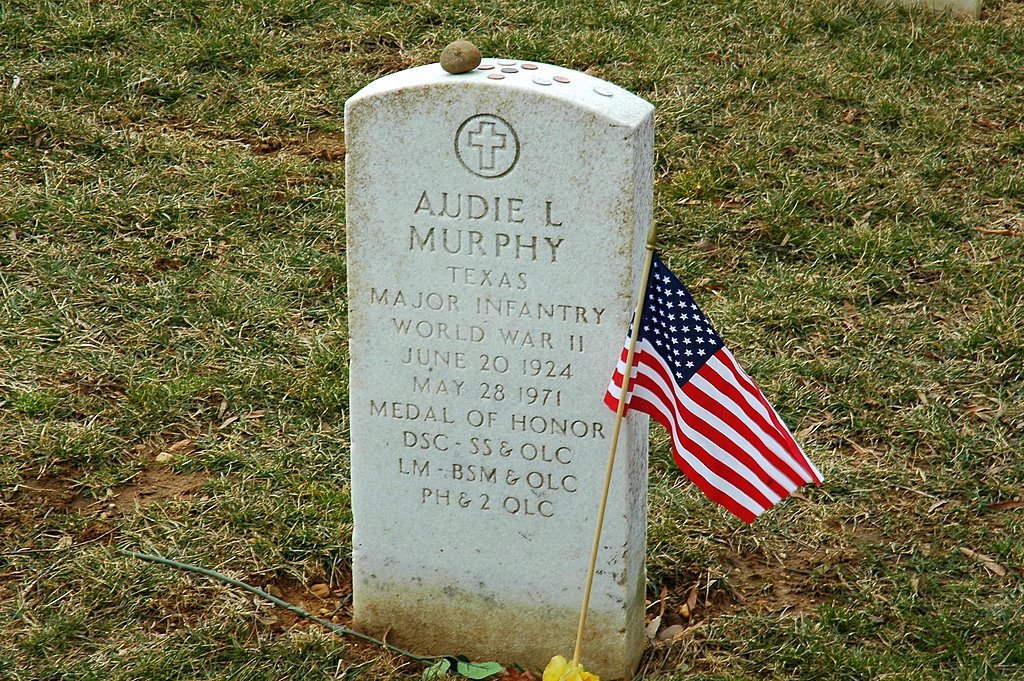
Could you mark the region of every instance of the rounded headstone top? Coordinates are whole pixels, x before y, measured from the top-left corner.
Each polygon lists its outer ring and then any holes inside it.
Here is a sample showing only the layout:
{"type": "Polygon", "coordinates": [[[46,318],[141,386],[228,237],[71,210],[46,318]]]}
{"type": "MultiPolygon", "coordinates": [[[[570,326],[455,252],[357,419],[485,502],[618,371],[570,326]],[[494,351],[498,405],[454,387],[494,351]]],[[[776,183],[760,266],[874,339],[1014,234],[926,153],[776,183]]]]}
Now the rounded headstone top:
{"type": "Polygon", "coordinates": [[[440,56],[440,63],[443,69],[449,73],[458,74],[469,72],[476,68],[481,62],[482,56],[480,50],[473,44],[464,40],[459,40],[451,43],[445,47],[440,56]]]}
{"type": "Polygon", "coordinates": [[[356,107],[369,106],[380,97],[404,94],[416,99],[438,88],[455,97],[478,97],[513,96],[504,102],[518,101],[533,102],[558,100],[567,107],[585,109],[615,124],[632,128],[646,121],[653,114],[653,106],[642,98],[612,83],[588,74],[556,65],[500,58],[483,58],[476,67],[453,76],[453,71],[436,62],[391,73],[369,83],[346,101],[346,115],[356,107]]]}

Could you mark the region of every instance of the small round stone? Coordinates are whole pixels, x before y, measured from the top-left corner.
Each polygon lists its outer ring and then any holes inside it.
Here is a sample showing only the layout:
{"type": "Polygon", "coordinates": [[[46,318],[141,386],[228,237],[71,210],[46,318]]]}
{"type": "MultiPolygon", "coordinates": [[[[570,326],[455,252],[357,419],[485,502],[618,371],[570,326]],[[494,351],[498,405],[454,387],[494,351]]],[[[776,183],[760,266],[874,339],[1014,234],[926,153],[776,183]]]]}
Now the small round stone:
{"type": "Polygon", "coordinates": [[[474,45],[468,41],[460,40],[451,43],[445,47],[440,56],[440,62],[443,69],[449,73],[456,74],[465,73],[474,69],[480,64],[482,57],[480,50],[474,45]]]}

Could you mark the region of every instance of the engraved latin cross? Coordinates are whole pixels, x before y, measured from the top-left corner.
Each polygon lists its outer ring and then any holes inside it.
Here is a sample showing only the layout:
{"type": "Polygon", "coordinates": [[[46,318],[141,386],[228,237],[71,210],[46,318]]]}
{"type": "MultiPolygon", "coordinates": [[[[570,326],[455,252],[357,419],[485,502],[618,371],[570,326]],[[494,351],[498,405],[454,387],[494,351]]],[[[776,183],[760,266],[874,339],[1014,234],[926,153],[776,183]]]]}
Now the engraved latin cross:
{"type": "Polygon", "coordinates": [[[506,148],[507,144],[506,139],[508,135],[496,132],[496,124],[492,121],[480,121],[476,131],[470,131],[468,135],[468,142],[470,146],[479,149],[481,170],[493,170],[495,166],[495,156],[497,150],[506,148]]]}

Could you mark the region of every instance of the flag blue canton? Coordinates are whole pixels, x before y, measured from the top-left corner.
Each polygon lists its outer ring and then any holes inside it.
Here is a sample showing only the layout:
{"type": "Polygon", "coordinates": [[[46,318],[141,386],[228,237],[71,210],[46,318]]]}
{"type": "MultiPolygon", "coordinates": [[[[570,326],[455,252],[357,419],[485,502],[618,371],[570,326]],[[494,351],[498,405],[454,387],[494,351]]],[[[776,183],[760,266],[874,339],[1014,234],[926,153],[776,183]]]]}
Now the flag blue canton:
{"type": "Polygon", "coordinates": [[[694,301],[689,291],[658,257],[652,263],[638,340],[647,340],[668,363],[679,385],[686,384],[707,360],[724,345],[720,336],[694,301]]]}

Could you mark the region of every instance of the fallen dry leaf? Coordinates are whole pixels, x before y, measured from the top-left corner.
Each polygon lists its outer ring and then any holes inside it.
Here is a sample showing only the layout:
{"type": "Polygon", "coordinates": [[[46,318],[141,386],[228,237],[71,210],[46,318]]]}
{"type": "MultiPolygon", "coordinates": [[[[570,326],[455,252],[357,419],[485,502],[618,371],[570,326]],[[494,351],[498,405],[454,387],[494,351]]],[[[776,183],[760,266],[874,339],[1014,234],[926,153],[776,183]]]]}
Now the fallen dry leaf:
{"type": "Polygon", "coordinates": [[[844,111],[841,119],[843,123],[851,124],[855,122],[859,119],[861,114],[860,110],[855,108],[851,108],[844,111]]]}
{"type": "Polygon", "coordinates": [[[313,595],[319,598],[324,598],[330,595],[330,588],[327,584],[321,583],[311,585],[310,590],[313,595]]]}
{"type": "Polygon", "coordinates": [[[665,628],[657,635],[657,639],[661,641],[671,640],[674,639],[683,633],[686,629],[682,625],[676,624],[665,628]]]}
{"type": "Polygon", "coordinates": [[[969,558],[973,558],[979,561],[990,571],[994,574],[1001,577],[1006,575],[1006,569],[998,563],[991,557],[977,552],[965,547],[960,547],[960,552],[969,558]]]}
{"type": "Polygon", "coordinates": [[[645,633],[649,641],[654,641],[661,623],[662,617],[659,615],[653,618],[650,623],[646,626],[645,633]]]}
{"type": "Polygon", "coordinates": [[[697,603],[698,593],[698,585],[694,584],[690,589],[688,594],[686,603],[681,605],[676,608],[677,613],[684,618],[688,620],[692,617],[694,611],[697,603]]]}
{"type": "Polygon", "coordinates": [[[713,200],[711,203],[716,207],[722,209],[736,209],[743,208],[744,204],[740,201],[732,199],[725,200],[713,200]]]}
{"type": "Polygon", "coordinates": [[[497,681],[537,681],[537,677],[533,673],[528,670],[518,670],[510,668],[506,668],[504,672],[498,677],[497,681]]]}
{"type": "Polygon", "coordinates": [[[1012,500],[1008,501],[1000,502],[989,505],[989,510],[998,511],[1020,509],[1024,509],[1024,500],[1012,500]]]}
{"type": "Polygon", "coordinates": [[[169,446],[167,451],[172,453],[183,452],[187,453],[195,449],[195,447],[191,439],[185,438],[169,446]]]}
{"type": "Polygon", "coordinates": [[[866,447],[863,446],[851,440],[847,439],[847,441],[851,446],[855,452],[861,455],[873,458],[874,459],[879,457],[882,453],[878,450],[866,447]]]}

